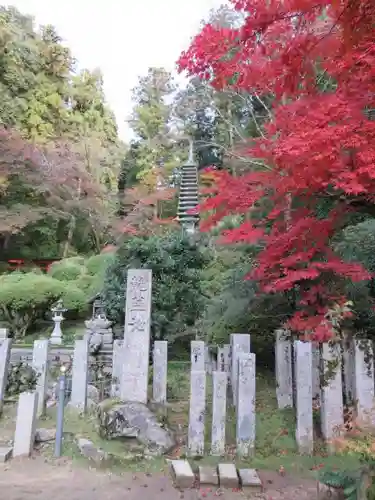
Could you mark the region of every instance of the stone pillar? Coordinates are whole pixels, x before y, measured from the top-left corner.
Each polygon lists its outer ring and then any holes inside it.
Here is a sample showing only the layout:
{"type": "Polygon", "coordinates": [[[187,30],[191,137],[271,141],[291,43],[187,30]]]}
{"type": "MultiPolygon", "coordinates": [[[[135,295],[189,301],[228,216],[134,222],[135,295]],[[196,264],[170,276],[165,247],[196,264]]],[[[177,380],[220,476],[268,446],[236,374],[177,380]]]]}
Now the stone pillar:
{"type": "Polygon", "coordinates": [[[374,425],[375,421],[374,390],[374,371],[373,348],[372,340],[363,339],[363,340],[354,340],[355,359],[354,368],[355,368],[354,389],[355,400],[357,401],[357,416],[360,422],[363,422],[367,424],[374,425]]]}
{"type": "Polygon", "coordinates": [[[225,455],[225,440],[226,418],[226,406],[227,384],[227,373],[224,371],[213,371],[213,391],[212,395],[213,399],[212,418],[211,450],[211,454],[221,456],[225,455]]]}
{"type": "Polygon", "coordinates": [[[168,341],[154,341],[153,358],[153,398],[154,402],[158,403],[165,404],[167,400],[167,376],[168,354],[168,341]]]}
{"type": "Polygon", "coordinates": [[[341,354],[339,345],[332,345],[325,342],[322,346],[323,372],[324,382],[321,391],[321,411],[322,433],[324,437],[328,442],[328,447],[330,451],[334,451],[335,447],[332,442],[335,438],[339,437],[343,430],[344,419],[343,418],[343,400],[342,385],[341,362],[341,354]]]}
{"type": "Polygon", "coordinates": [[[232,360],[231,345],[229,344],[225,344],[224,347],[224,355],[226,370],[228,379],[228,383],[230,386],[231,382],[231,358],[232,360]]]}
{"type": "Polygon", "coordinates": [[[113,344],[112,367],[112,376],[111,393],[111,397],[115,398],[119,397],[120,393],[120,386],[121,374],[123,362],[123,340],[115,340],[113,344]]]}
{"type": "Polygon", "coordinates": [[[354,340],[344,342],[343,357],[342,355],[344,378],[344,391],[347,403],[351,404],[355,402],[356,397],[355,396],[355,355],[354,340]]]}
{"type": "Polygon", "coordinates": [[[70,406],[82,413],[86,411],[87,401],[88,370],[89,348],[89,343],[85,340],[76,340],[73,357],[72,378],[72,388],[70,406]]]}
{"type": "Polygon", "coordinates": [[[285,330],[276,330],[275,360],[276,368],[276,391],[278,406],[279,409],[283,409],[289,407],[293,407],[293,391],[292,368],[292,351],[291,340],[285,336],[286,334],[285,330]]]}
{"type": "Polygon", "coordinates": [[[38,394],[38,403],[37,416],[39,417],[45,414],[46,408],[46,397],[48,386],[48,371],[49,365],[48,361],[49,345],[49,339],[42,339],[34,341],[32,364],[33,369],[37,372],[38,375],[36,387],[36,391],[38,394]]]}
{"type": "Polygon", "coordinates": [[[238,374],[238,357],[240,353],[250,353],[250,334],[231,334],[231,372],[231,385],[232,387],[233,403],[236,407],[237,401],[238,374]]]}
{"type": "Polygon", "coordinates": [[[22,456],[30,456],[31,452],[32,452],[35,439],[36,424],[36,420],[38,405],[38,392],[24,392],[20,394],[19,398],[16,421],[16,426],[13,450],[13,457],[22,456]]]}
{"type": "Polygon", "coordinates": [[[0,346],[7,337],[8,339],[8,333],[9,333],[7,328],[0,328],[0,346]]]}
{"type": "Polygon", "coordinates": [[[218,349],[217,362],[217,371],[222,372],[226,372],[225,365],[225,358],[224,349],[223,347],[219,347],[218,349]]]}
{"type": "Polygon", "coordinates": [[[255,413],[256,385],[256,358],[255,354],[249,353],[238,353],[238,368],[237,413],[236,432],[237,454],[241,457],[246,457],[253,456],[255,449],[256,418],[255,413]]]}
{"type": "Polygon", "coordinates": [[[296,385],[296,415],[297,419],[296,438],[300,454],[311,454],[313,451],[313,423],[312,400],[312,346],[310,342],[295,341],[294,346],[296,385]]]}
{"type": "Polygon", "coordinates": [[[191,341],[191,371],[204,371],[205,369],[205,343],[202,341],[191,341]]]}
{"type": "Polygon", "coordinates": [[[127,279],[126,302],[125,326],[123,352],[123,365],[120,389],[120,396],[122,400],[127,401],[139,402],[146,404],[148,397],[148,377],[150,345],[151,300],[152,286],[152,271],[147,269],[129,269],[127,279]]]}
{"type": "Polygon", "coordinates": [[[312,394],[313,400],[320,402],[320,352],[319,345],[312,343],[312,394]]]}
{"type": "Polygon", "coordinates": [[[190,403],[189,414],[188,441],[188,451],[191,456],[202,456],[204,452],[205,416],[206,383],[206,372],[201,370],[202,371],[191,371],[190,403]]]}
{"type": "Polygon", "coordinates": [[[10,363],[11,347],[12,343],[12,339],[6,338],[1,342],[0,348],[0,417],[2,412],[5,395],[5,392],[7,383],[8,371],[10,363]]]}

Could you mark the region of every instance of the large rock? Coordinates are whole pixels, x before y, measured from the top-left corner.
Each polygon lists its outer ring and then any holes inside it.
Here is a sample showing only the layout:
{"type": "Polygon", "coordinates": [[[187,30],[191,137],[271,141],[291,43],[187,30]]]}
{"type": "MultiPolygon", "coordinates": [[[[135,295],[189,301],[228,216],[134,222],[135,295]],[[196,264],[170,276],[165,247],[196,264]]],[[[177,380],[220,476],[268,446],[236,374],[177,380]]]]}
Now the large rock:
{"type": "Polygon", "coordinates": [[[115,400],[106,400],[98,405],[99,432],[102,438],[110,439],[119,438],[134,437],[147,448],[148,452],[158,455],[166,453],[176,444],[170,432],[161,426],[156,417],[147,406],[141,403],[131,402],[119,402],[115,400]]]}

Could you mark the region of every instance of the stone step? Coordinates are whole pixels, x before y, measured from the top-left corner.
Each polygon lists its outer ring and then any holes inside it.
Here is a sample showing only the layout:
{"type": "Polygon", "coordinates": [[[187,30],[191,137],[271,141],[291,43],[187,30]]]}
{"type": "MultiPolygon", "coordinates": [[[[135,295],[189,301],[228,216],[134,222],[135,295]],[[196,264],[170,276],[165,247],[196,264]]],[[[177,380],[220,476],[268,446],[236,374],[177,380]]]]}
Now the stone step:
{"type": "Polygon", "coordinates": [[[256,470],[254,469],[239,469],[238,472],[240,480],[240,485],[243,491],[247,493],[254,494],[263,492],[263,487],[262,482],[256,470]]]}
{"type": "Polygon", "coordinates": [[[195,481],[195,476],[191,467],[187,460],[172,460],[170,466],[171,475],[176,487],[181,488],[193,488],[195,481]]]}
{"type": "Polygon", "coordinates": [[[219,483],[221,488],[239,488],[239,479],[236,468],[234,464],[218,464],[219,483]]]}
{"type": "Polygon", "coordinates": [[[199,466],[199,477],[200,485],[205,485],[203,484],[218,486],[219,484],[219,479],[217,469],[218,468],[206,466],[199,466]]]}

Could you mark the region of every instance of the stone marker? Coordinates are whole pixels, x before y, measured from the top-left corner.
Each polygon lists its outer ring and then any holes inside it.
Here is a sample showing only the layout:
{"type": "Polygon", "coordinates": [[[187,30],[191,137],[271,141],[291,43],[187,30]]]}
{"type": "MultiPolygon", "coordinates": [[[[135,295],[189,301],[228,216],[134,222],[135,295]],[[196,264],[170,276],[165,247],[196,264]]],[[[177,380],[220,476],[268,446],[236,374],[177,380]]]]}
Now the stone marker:
{"type": "Polygon", "coordinates": [[[255,354],[249,353],[240,353],[238,356],[238,388],[236,432],[236,446],[238,456],[243,457],[253,456],[255,448],[256,418],[255,413],[256,381],[256,358],[255,354]]]}
{"type": "Polygon", "coordinates": [[[16,425],[14,442],[13,453],[13,457],[22,456],[30,456],[31,452],[32,452],[35,439],[36,422],[38,403],[38,392],[22,392],[19,396],[16,421],[16,425]]]}
{"type": "Polygon", "coordinates": [[[204,371],[205,369],[205,345],[203,341],[191,341],[191,371],[204,371]]]}
{"type": "Polygon", "coordinates": [[[355,403],[355,352],[354,341],[350,340],[345,342],[342,354],[343,368],[345,387],[345,395],[346,399],[349,404],[355,403]]]}
{"type": "Polygon", "coordinates": [[[203,466],[199,466],[199,480],[201,485],[205,484],[217,486],[219,485],[219,481],[217,469],[215,467],[203,466]]]}
{"type": "Polygon", "coordinates": [[[240,480],[240,485],[245,493],[261,493],[263,489],[261,480],[256,470],[254,469],[239,469],[238,472],[240,480]]]}
{"type": "Polygon", "coordinates": [[[313,424],[312,401],[312,350],[310,342],[294,341],[295,366],[296,382],[296,418],[297,422],[296,429],[296,439],[300,454],[311,454],[313,451],[313,424]]]}
{"type": "Polygon", "coordinates": [[[187,460],[172,460],[170,468],[172,477],[176,487],[183,488],[193,488],[195,481],[195,476],[189,463],[187,460]]]}
{"type": "Polygon", "coordinates": [[[285,336],[288,332],[282,329],[276,331],[275,353],[276,373],[276,391],[278,406],[279,410],[284,408],[293,407],[293,392],[292,369],[292,349],[291,340],[285,336]]]}
{"type": "Polygon", "coordinates": [[[217,356],[217,371],[224,372],[226,371],[225,366],[224,348],[223,347],[219,347],[218,349],[217,356]]]}
{"type": "Polygon", "coordinates": [[[154,341],[153,358],[153,401],[157,403],[165,404],[167,400],[167,375],[168,353],[168,341],[154,341]]]}
{"type": "Polygon", "coordinates": [[[218,470],[220,487],[225,488],[239,488],[239,480],[236,468],[234,464],[218,464],[218,470]]]}
{"type": "Polygon", "coordinates": [[[190,398],[189,418],[188,437],[188,448],[190,456],[200,456],[204,454],[205,413],[206,383],[206,375],[205,371],[191,371],[190,398]]]}
{"type": "Polygon", "coordinates": [[[38,403],[37,416],[39,417],[45,414],[46,408],[46,397],[48,386],[48,364],[49,342],[48,338],[34,341],[32,364],[33,369],[37,372],[38,376],[37,377],[36,391],[38,394],[38,403]]]}
{"type": "Polygon", "coordinates": [[[88,369],[89,349],[89,343],[85,340],[76,340],[74,349],[72,373],[72,384],[71,399],[69,405],[82,413],[86,412],[87,402],[88,369]]]}
{"type": "Polygon", "coordinates": [[[342,434],[344,421],[343,416],[343,401],[342,386],[341,363],[341,354],[339,346],[324,343],[322,347],[322,355],[324,371],[324,382],[321,392],[321,411],[322,433],[324,437],[328,442],[328,450],[334,453],[335,447],[333,440],[342,434]],[[334,364],[334,369],[331,368],[334,364]]]}
{"type": "Polygon", "coordinates": [[[312,343],[312,396],[315,401],[320,401],[320,352],[319,345],[312,343]]]}
{"type": "Polygon", "coordinates": [[[13,448],[11,447],[0,447],[0,463],[4,463],[9,460],[12,456],[13,452],[13,448]]]}
{"type": "Polygon", "coordinates": [[[375,423],[374,390],[374,372],[373,349],[372,340],[363,339],[363,340],[354,340],[355,350],[355,361],[354,366],[355,370],[354,385],[354,395],[357,402],[357,416],[360,421],[372,425],[375,423]]]}
{"type": "Polygon", "coordinates": [[[0,345],[1,345],[3,341],[7,338],[8,338],[8,336],[9,332],[7,328],[0,328],[0,345]]]}
{"type": "Polygon", "coordinates": [[[3,408],[4,401],[7,382],[8,372],[10,362],[12,339],[8,338],[3,340],[2,344],[0,346],[0,415],[1,415],[3,408]]]}
{"type": "Polygon", "coordinates": [[[123,351],[123,364],[120,388],[120,398],[125,401],[139,402],[145,404],[147,403],[148,395],[148,380],[150,340],[151,297],[152,291],[152,271],[147,269],[129,269],[127,277],[126,302],[125,325],[123,351]]]}
{"type": "Polygon", "coordinates": [[[213,379],[213,390],[212,395],[213,399],[212,416],[211,452],[211,454],[220,456],[225,454],[225,439],[226,417],[226,405],[227,383],[227,372],[215,371],[212,373],[213,379]]]}
{"type": "Polygon", "coordinates": [[[123,362],[122,358],[123,354],[123,340],[115,340],[113,344],[112,367],[112,376],[111,393],[111,397],[115,398],[119,397],[120,393],[120,385],[122,366],[123,362]]]}
{"type": "Polygon", "coordinates": [[[240,353],[250,353],[250,334],[231,334],[230,339],[231,337],[231,383],[232,387],[233,403],[235,407],[237,404],[237,391],[238,383],[237,385],[238,377],[238,357],[240,353]]]}

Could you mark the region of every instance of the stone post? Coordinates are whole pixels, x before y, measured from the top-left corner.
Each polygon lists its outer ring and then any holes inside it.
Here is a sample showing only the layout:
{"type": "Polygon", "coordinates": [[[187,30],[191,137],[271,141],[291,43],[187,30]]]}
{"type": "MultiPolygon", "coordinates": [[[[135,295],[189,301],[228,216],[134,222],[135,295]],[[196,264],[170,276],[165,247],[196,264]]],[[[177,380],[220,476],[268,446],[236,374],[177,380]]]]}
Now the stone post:
{"type": "Polygon", "coordinates": [[[0,415],[1,417],[5,397],[5,393],[7,384],[8,373],[10,362],[12,339],[6,338],[1,342],[0,348],[0,415]]]}
{"type": "Polygon", "coordinates": [[[89,349],[89,343],[85,340],[76,340],[73,357],[72,378],[72,388],[70,406],[76,409],[81,413],[86,412],[87,402],[88,369],[89,349]]]}
{"type": "Polygon", "coordinates": [[[225,454],[225,440],[226,418],[226,406],[227,384],[227,373],[224,371],[213,371],[213,397],[212,420],[211,449],[211,454],[214,455],[221,456],[225,454]]]}
{"type": "Polygon", "coordinates": [[[322,348],[323,371],[324,381],[321,393],[321,411],[322,433],[324,437],[328,442],[328,449],[333,452],[335,448],[333,440],[342,434],[344,421],[343,416],[343,402],[340,347],[337,345],[332,345],[328,343],[323,343],[322,348]]]}
{"type": "Polygon", "coordinates": [[[120,386],[121,374],[123,362],[123,340],[115,340],[113,344],[112,369],[112,374],[111,397],[116,399],[120,394],[120,386]]]}
{"type": "Polygon", "coordinates": [[[285,336],[288,333],[281,329],[276,331],[275,359],[276,369],[276,391],[278,406],[279,409],[283,409],[289,407],[293,407],[293,392],[292,369],[292,349],[291,340],[285,336]]]}
{"type": "Polygon", "coordinates": [[[154,341],[153,360],[153,398],[154,402],[158,403],[165,404],[167,400],[167,376],[168,354],[168,341],[154,341]]]}
{"type": "Polygon", "coordinates": [[[206,373],[204,369],[203,371],[191,371],[190,401],[189,416],[188,439],[188,451],[191,456],[202,456],[204,452],[205,416],[206,382],[206,373]]]}
{"type": "Polygon", "coordinates": [[[237,448],[237,454],[241,457],[246,457],[253,456],[255,449],[255,439],[256,427],[255,410],[256,388],[256,358],[255,354],[249,353],[238,353],[238,370],[237,413],[236,438],[237,448]]]}
{"type": "Polygon", "coordinates": [[[217,371],[222,372],[226,372],[225,365],[225,358],[224,349],[223,347],[219,347],[218,349],[217,362],[217,371]]]}
{"type": "Polygon", "coordinates": [[[200,341],[194,340],[196,341],[191,341],[191,371],[201,371],[205,370],[205,345],[204,341],[200,341]]]}
{"type": "Polygon", "coordinates": [[[363,340],[354,340],[355,360],[354,395],[357,402],[357,416],[360,422],[371,425],[375,424],[374,388],[374,370],[373,349],[372,340],[363,339],[363,340]]]}
{"type": "Polygon", "coordinates": [[[232,387],[233,403],[235,407],[237,404],[237,399],[238,377],[238,357],[240,353],[250,353],[250,334],[231,334],[230,339],[231,337],[231,383],[232,387]]]}
{"type": "Polygon", "coordinates": [[[312,346],[310,342],[294,341],[294,347],[296,382],[296,410],[297,418],[296,439],[300,454],[312,454],[313,450],[313,423],[312,400],[312,346]]]}
{"type": "Polygon", "coordinates": [[[320,401],[320,354],[319,345],[313,343],[312,346],[312,396],[314,401],[320,401]]]}
{"type": "Polygon", "coordinates": [[[19,398],[16,421],[16,426],[13,450],[13,457],[22,456],[30,456],[31,452],[32,452],[35,439],[36,425],[36,419],[38,404],[38,392],[24,392],[20,394],[19,398]]]}
{"type": "Polygon", "coordinates": [[[37,372],[38,375],[36,387],[36,391],[38,394],[38,401],[37,416],[39,417],[45,414],[46,408],[46,397],[48,386],[48,371],[49,365],[48,361],[49,345],[49,339],[42,339],[34,341],[32,364],[33,369],[37,372]]]}
{"type": "Polygon", "coordinates": [[[138,402],[146,404],[148,397],[148,375],[149,365],[150,343],[151,304],[152,284],[152,271],[147,269],[129,269],[127,278],[126,301],[125,328],[123,350],[123,365],[120,389],[120,396],[122,400],[127,401],[138,402]]]}
{"type": "Polygon", "coordinates": [[[7,337],[8,339],[8,333],[9,333],[7,328],[0,328],[0,346],[7,337]]]}
{"type": "Polygon", "coordinates": [[[355,402],[356,397],[355,396],[355,349],[353,340],[347,340],[344,342],[343,357],[344,386],[344,390],[347,403],[351,404],[355,402]]]}

